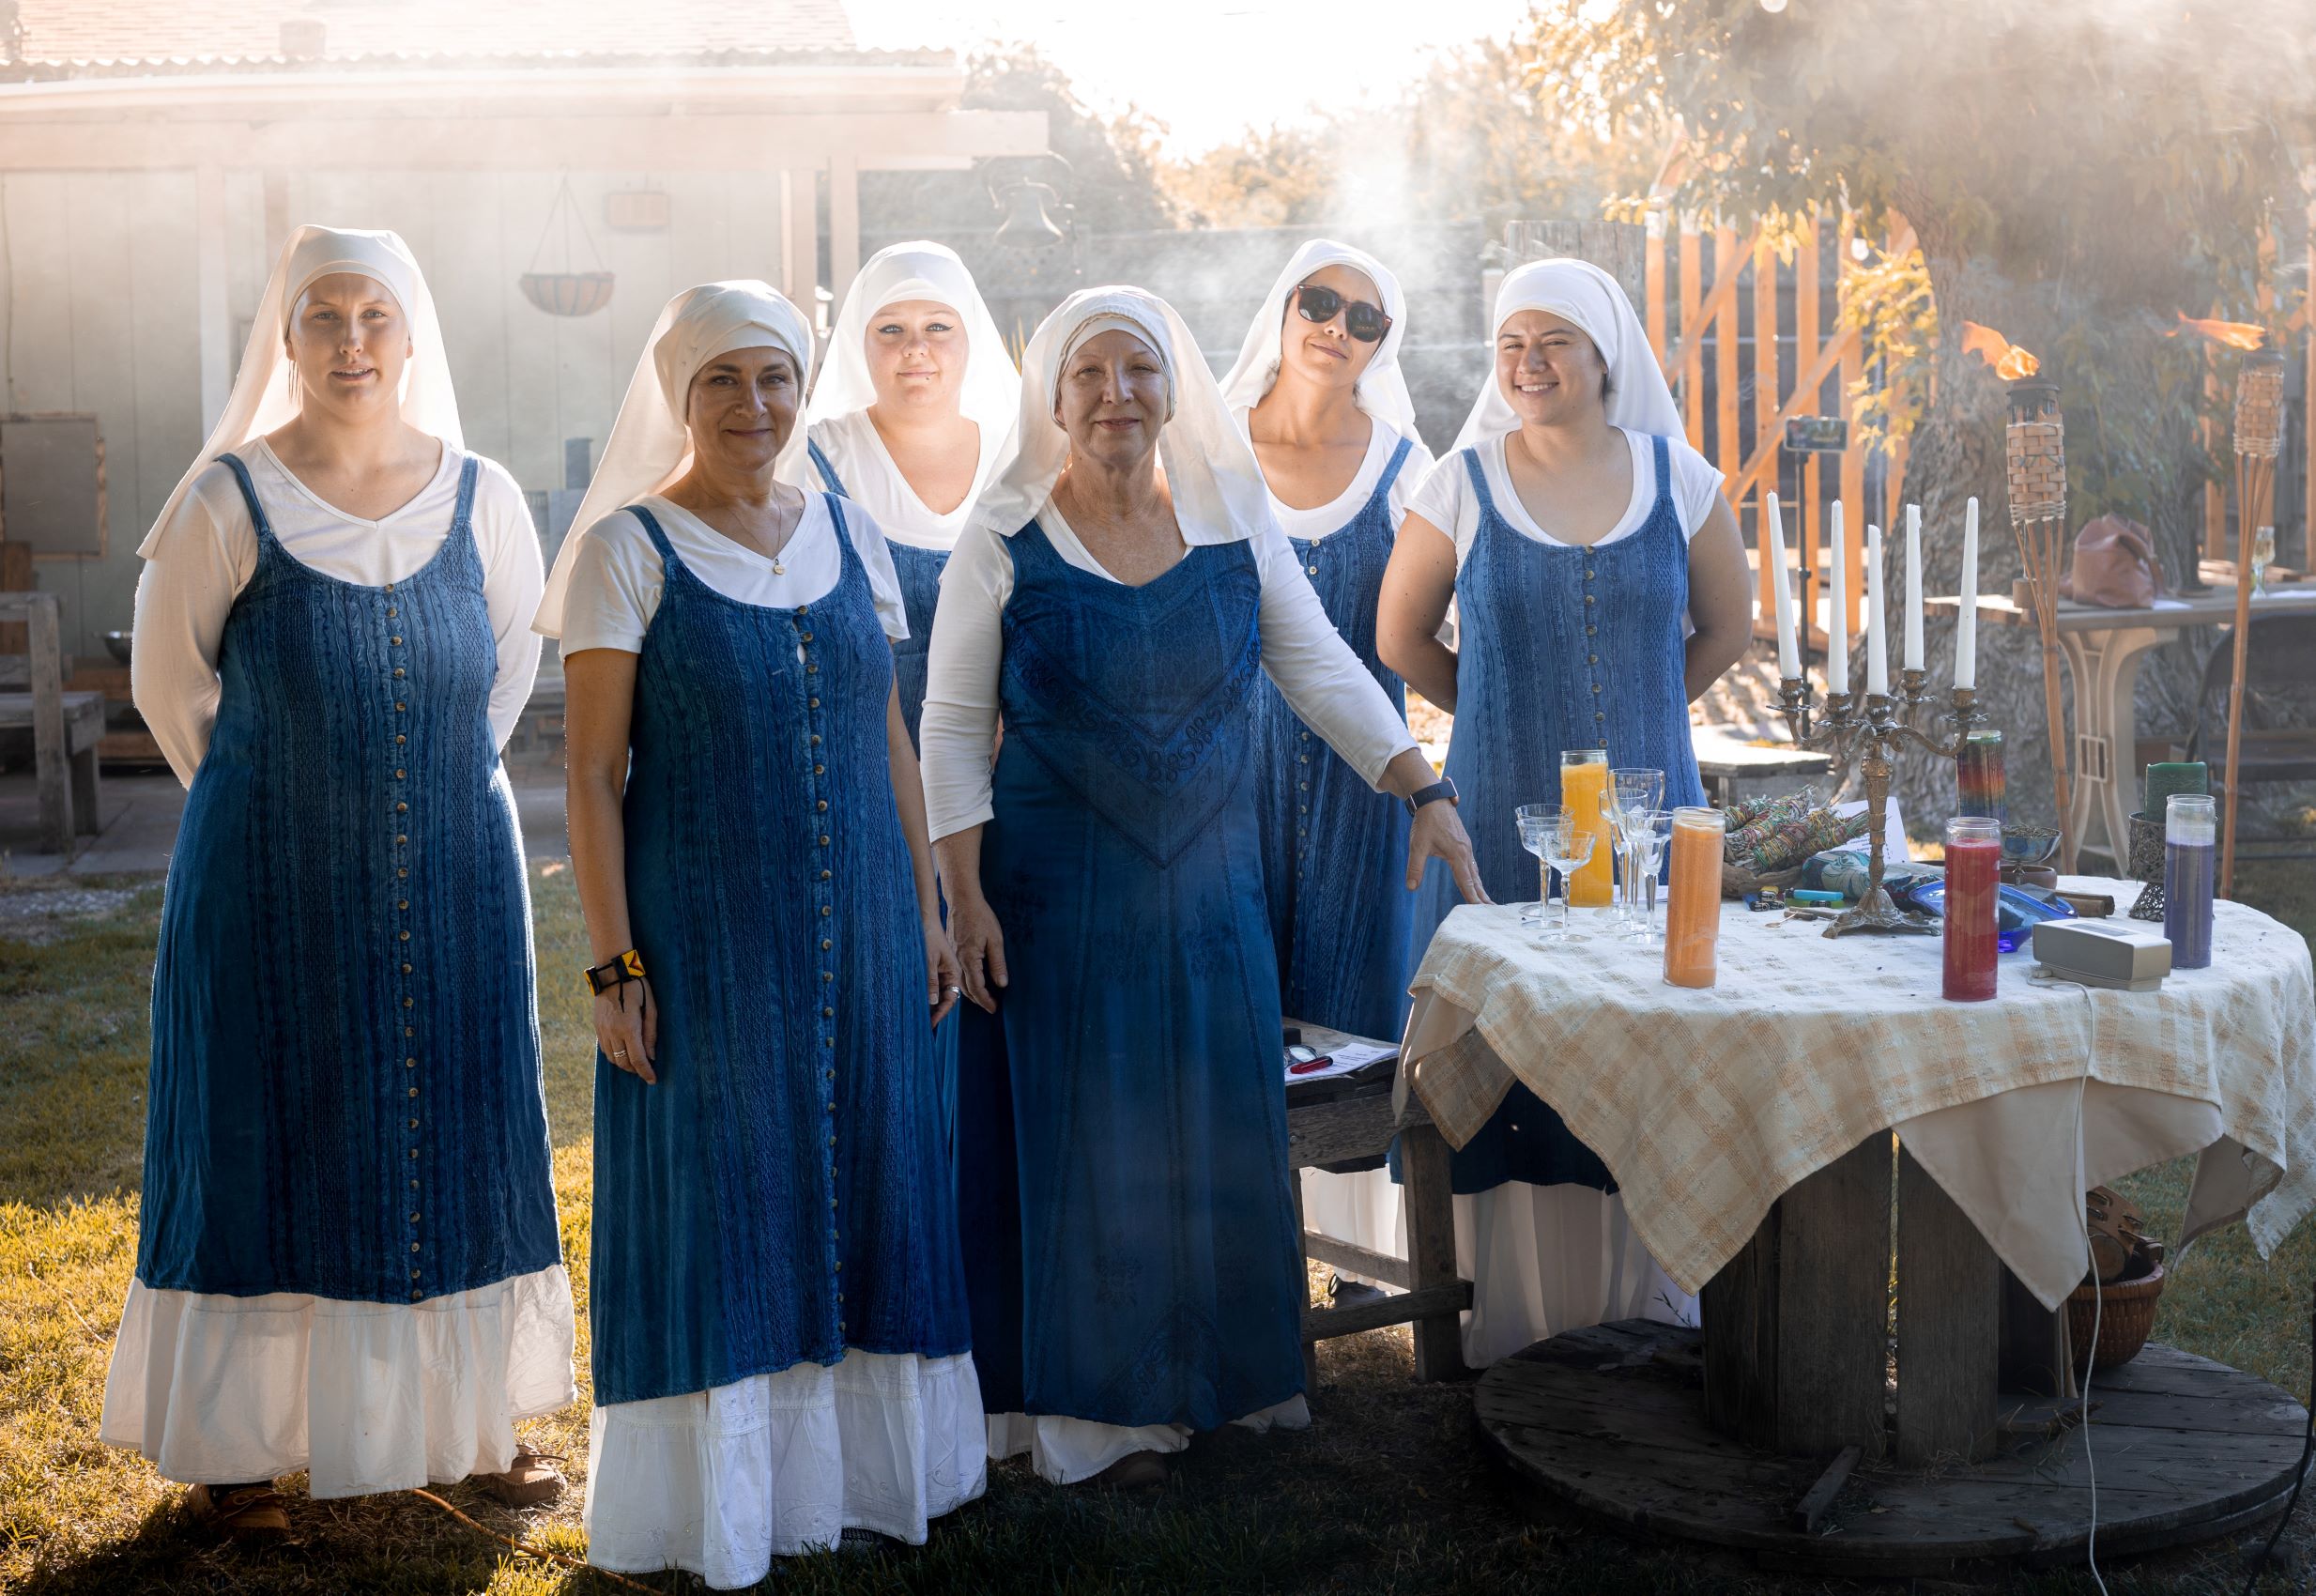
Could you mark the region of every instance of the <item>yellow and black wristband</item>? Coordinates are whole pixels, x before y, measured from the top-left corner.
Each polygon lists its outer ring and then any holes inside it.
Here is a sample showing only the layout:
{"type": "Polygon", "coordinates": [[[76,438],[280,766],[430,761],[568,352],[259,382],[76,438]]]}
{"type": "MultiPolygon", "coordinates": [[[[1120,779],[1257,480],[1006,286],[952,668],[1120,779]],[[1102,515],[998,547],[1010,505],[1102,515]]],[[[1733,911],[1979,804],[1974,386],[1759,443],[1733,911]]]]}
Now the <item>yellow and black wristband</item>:
{"type": "Polygon", "coordinates": [[[601,995],[621,986],[644,977],[646,973],[638,952],[631,948],[601,965],[587,969],[583,974],[591,994],[601,995]]]}

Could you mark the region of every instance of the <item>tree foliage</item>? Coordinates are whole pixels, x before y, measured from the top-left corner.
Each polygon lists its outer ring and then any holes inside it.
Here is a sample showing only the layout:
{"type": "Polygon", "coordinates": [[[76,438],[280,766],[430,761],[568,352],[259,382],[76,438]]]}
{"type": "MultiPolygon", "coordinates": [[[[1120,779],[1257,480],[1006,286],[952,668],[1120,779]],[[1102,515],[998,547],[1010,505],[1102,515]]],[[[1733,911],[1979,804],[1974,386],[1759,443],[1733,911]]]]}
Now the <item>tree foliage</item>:
{"type": "Polygon", "coordinates": [[[1348,108],[1304,123],[1255,131],[1163,171],[1166,186],[1189,223],[1215,226],[1272,225],[1349,219],[1383,223],[1478,220],[1492,233],[1509,219],[1595,215],[1612,196],[1648,181],[1668,136],[1662,117],[1618,130],[1583,106],[1570,106],[1528,78],[1526,54],[1511,40],[1483,38],[1439,54],[1391,101],[1348,108]]]}

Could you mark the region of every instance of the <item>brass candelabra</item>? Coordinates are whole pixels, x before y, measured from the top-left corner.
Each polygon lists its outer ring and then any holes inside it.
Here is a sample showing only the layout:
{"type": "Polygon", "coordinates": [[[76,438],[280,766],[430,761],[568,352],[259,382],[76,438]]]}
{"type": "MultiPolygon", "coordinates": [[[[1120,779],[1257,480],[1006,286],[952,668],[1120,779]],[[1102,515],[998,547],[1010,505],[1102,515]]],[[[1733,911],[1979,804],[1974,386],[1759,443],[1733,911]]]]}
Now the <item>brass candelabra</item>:
{"type": "Polygon", "coordinates": [[[1923,669],[1901,669],[1899,694],[1829,691],[1822,714],[1816,709],[1812,686],[1804,676],[1781,679],[1781,709],[1799,746],[1825,750],[1833,756],[1832,788],[1838,790],[1856,759],[1865,784],[1869,821],[1869,887],[1864,898],[1831,923],[1823,934],[1833,938],[1858,931],[1934,935],[1938,925],[1897,909],[1883,885],[1889,785],[1893,754],[1909,741],[1940,758],[1957,757],[1971,729],[1990,718],[1976,707],[1974,688],[1952,688],[1950,709],[1940,717],[1953,728],[1951,736],[1942,739],[1912,723],[1935,704],[1923,669]]]}

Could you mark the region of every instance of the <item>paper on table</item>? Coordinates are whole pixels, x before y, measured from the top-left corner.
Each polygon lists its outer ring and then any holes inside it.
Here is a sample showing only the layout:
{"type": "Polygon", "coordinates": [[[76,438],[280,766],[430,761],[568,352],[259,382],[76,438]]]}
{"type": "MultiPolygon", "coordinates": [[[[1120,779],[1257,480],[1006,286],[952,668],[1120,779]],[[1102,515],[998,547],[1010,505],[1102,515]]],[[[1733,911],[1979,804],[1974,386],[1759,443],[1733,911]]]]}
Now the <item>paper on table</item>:
{"type": "MultiPolygon", "coordinates": [[[[1894,794],[1888,797],[1884,847],[1885,864],[1908,861],[1910,857],[1899,800],[1894,794]]],[[[1833,812],[1840,818],[1846,819],[1864,813],[1867,805],[1862,800],[1834,804],[1833,812]]],[[[1870,853],[1870,837],[1862,836],[1841,845],[1845,848],[1862,853],[1870,853]]]]}
{"type": "Polygon", "coordinates": [[[1354,1072],[1383,1058],[1396,1056],[1399,1051],[1395,1044],[1347,1043],[1330,1051],[1328,1064],[1324,1067],[1298,1073],[1289,1070],[1285,1078],[1290,1084],[1324,1080],[1354,1072]]]}

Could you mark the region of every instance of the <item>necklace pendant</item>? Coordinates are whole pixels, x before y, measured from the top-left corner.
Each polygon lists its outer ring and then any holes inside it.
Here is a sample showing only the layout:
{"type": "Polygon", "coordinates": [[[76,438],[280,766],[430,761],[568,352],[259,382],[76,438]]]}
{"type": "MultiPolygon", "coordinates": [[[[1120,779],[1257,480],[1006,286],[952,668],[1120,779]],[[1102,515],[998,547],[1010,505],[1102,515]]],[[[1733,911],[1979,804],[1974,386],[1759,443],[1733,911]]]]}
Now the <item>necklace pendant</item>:
{"type": "Polygon", "coordinates": [[[784,565],[778,558],[775,557],[773,560],[772,568],[775,575],[786,575],[784,565]]]}

